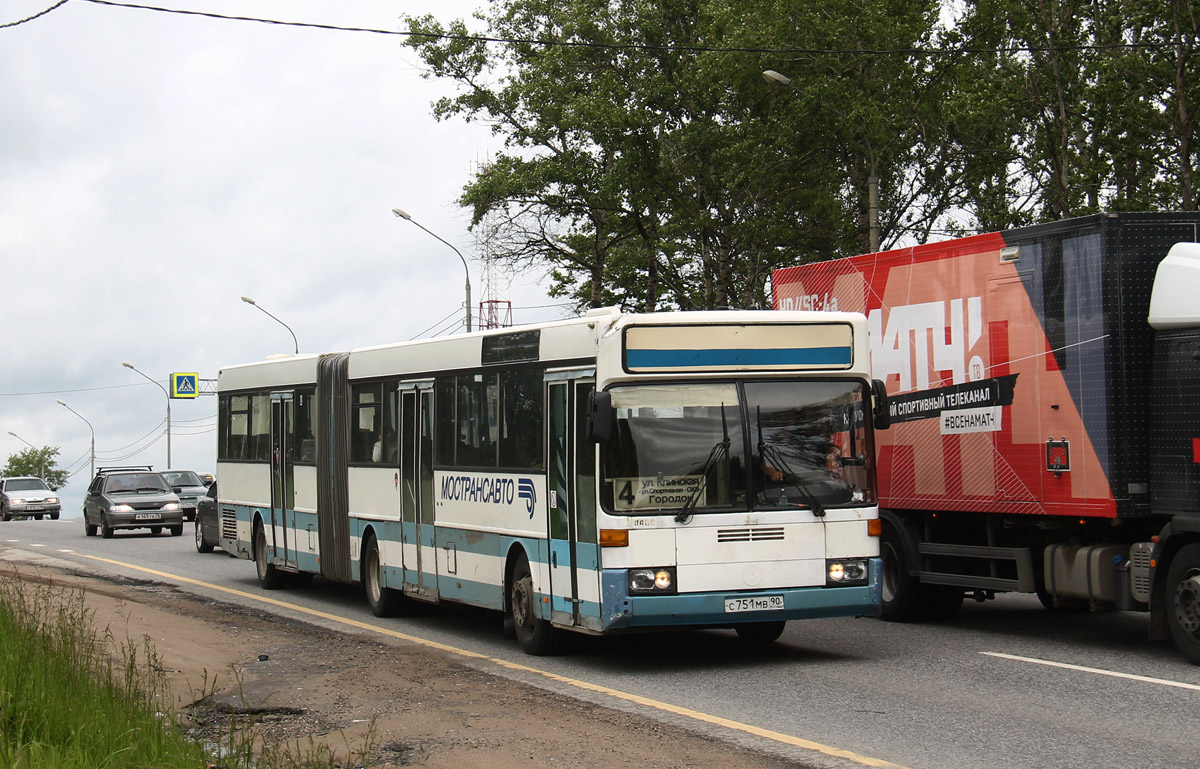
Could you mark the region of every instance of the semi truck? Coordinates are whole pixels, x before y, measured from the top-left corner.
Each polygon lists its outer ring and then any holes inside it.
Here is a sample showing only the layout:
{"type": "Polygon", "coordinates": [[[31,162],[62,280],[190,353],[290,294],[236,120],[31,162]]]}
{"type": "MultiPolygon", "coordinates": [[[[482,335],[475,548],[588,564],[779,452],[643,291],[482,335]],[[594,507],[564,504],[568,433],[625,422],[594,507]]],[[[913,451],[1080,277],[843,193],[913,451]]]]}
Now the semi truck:
{"type": "Polygon", "coordinates": [[[1200,212],[1102,214],[775,270],[771,281],[775,309],[817,309],[866,313],[874,377],[886,383],[891,428],[876,435],[883,562],[882,617],[899,621],[952,615],[967,596],[982,601],[1004,592],[1034,593],[1048,609],[1149,611],[1151,639],[1172,638],[1186,659],[1200,665],[1200,242],[1200,212]]]}

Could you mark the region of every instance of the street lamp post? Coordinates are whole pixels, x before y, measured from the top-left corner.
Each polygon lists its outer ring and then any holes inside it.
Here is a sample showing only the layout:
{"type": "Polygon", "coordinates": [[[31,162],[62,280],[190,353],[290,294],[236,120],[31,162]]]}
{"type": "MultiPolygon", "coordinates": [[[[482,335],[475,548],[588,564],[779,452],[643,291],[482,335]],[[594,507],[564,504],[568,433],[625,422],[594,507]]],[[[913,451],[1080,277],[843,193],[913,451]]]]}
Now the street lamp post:
{"type": "Polygon", "coordinates": [[[472,312],[471,287],[467,263],[461,252],[447,241],[431,231],[412,218],[410,214],[399,208],[394,208],[393,212],[395,216],[409,221],[449,247],[458,255],[463,264],[466,277],[465,283],[466,331],[472,332],[472,312]]]}
{"type": "Polygon", "coordinates": [[[95,477],[95,440],[94,429],[90,422],[59,398],[56,402],[84,421],[88,426],[91,433],[91,441],[90,452],[91,462],[90,466],[91,472],[88,479],[95,477]]]}
{"type": "Polygon", "coordinates": [[[163,392],[167,400],[166,414],[167,428],[167,469],[171,468],[171,398],[165,387],[139,370],[131,364],[123,361],[122,365],[127,368],[134,371],[148,380],[160,388],[163,392]]]}
{"type": "MultiPolygon", "coordinates": [[[[40,452],[40,450],[32,444],[22,438],[13,431],[9,431],[8,434],[16,438],[28,446],[36,452],[40,452]]],[[[39,458],[41,463],[41,476],[44,481],[45,479],[45,458],[39,454],[39,458]]]]}
{"type": "Polygon", "coordinates": [[[255,307],[271,318],[285,327],[293,337],[295,354],[298,355],[298,342],[296,336],[290,327],[278,318],[258,305],[255,300],[247,296],[241,296],[242,301],[255,307]]]}

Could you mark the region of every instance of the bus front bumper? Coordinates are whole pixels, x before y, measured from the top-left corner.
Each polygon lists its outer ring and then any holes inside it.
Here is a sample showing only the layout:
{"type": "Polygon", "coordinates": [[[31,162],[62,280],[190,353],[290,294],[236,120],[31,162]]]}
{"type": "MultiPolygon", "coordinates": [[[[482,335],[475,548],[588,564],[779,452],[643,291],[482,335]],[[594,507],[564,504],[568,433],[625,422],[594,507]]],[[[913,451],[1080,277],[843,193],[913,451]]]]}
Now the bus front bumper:
{"type": "Polygon", "coordinates": [[[604,570],[603,575],[603,630],[608,631],[624,629],[660,627],[728,627],[742,623],[839,617],[880,616],[880,585],[882,569],[880,558],[871,558],[867,585],[830,587],[821,586],[751,591],[712,592],[670,595],[628,595],[626,570],[604,570]],[[783,607],[765,610],[727,611],[729,599],[751,599],[735,602],[740,605],[754,604],[757,598],[764,605],[778,602],[772,599],[782,596],[783,607]]]}

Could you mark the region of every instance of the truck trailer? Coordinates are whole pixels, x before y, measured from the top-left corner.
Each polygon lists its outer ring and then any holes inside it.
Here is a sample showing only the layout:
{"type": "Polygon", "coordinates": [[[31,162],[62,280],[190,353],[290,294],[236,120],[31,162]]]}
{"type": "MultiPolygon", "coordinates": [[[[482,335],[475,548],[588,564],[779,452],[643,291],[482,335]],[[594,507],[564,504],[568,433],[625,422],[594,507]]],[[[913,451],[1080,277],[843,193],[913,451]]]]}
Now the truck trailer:
{"type": "Polygon", "coordinates": [[[1033,592],[1049,610],[1149,610],[1152,639],[1171,637],[1188,660],[1200,665],[1200,242],[1200,212],[1103,214],[776,270],[772,279],[774,308],[864,312],[867,316],[874,376],[886,383],[891,429],[877,433],[877,460],[883,558],[882,617],[899,621],[951,615],[968,595],[982,602],[1002,592],[1033,592]]]}

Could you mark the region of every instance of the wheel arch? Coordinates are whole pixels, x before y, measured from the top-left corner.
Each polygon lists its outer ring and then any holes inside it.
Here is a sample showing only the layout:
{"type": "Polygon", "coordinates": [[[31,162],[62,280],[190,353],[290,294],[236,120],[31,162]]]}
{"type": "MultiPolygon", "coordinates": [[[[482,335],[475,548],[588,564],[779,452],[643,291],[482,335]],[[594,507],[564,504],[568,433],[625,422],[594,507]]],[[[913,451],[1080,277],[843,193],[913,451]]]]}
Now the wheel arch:
{"type": "Polygon", "coordinates": [[[920,571],[919,537],[913,523],[906,517],[901,515],[890,509],[879,508],[879,517],[885,526],[890,526],[897,532],[910,576],[917,576],[920,571]]]}
{"type": "MultiPolygon", "coordinates": [[[[354,577],[357,583],[362,584],[364,579],[362,568],[364,557],[368,543],[372,541],[376,542],[378,548],[379,537],[374,523],[367,523],[364,527],[360,534],[359,539],[358,557],[352,561],[352,577],[354,577]]],[[[384,585],[386,588],[386,580],[384,585]]]]}
{"type": "Polygon", "coordinates": [[[531,577],[534,581],[534,589],[537,590],[537,575],[532,567],[532,563],[529,559],[527,549],[524,544],[518,541],[514,541],[509,546],[505,560],[503,576],[503,608],[505,614],[510,614],[512,609],[511,602],[511,585],[516,564],[523,555],[530,564],[531,577]]]}
{"type": "Polygon", "coordinates": [[[1174,557],[1187,545],[1200,542],[1200,515],[1196,516],[1181,516],[1168,523],[1158,534],[1158,540],[1152,554],[1154,565],[1151,570],[1150,609],[1151,620],[1150,629],[1150,640],[1170,639],[1170,633],[1167,623],[1167,576],[1174,557]]]}

